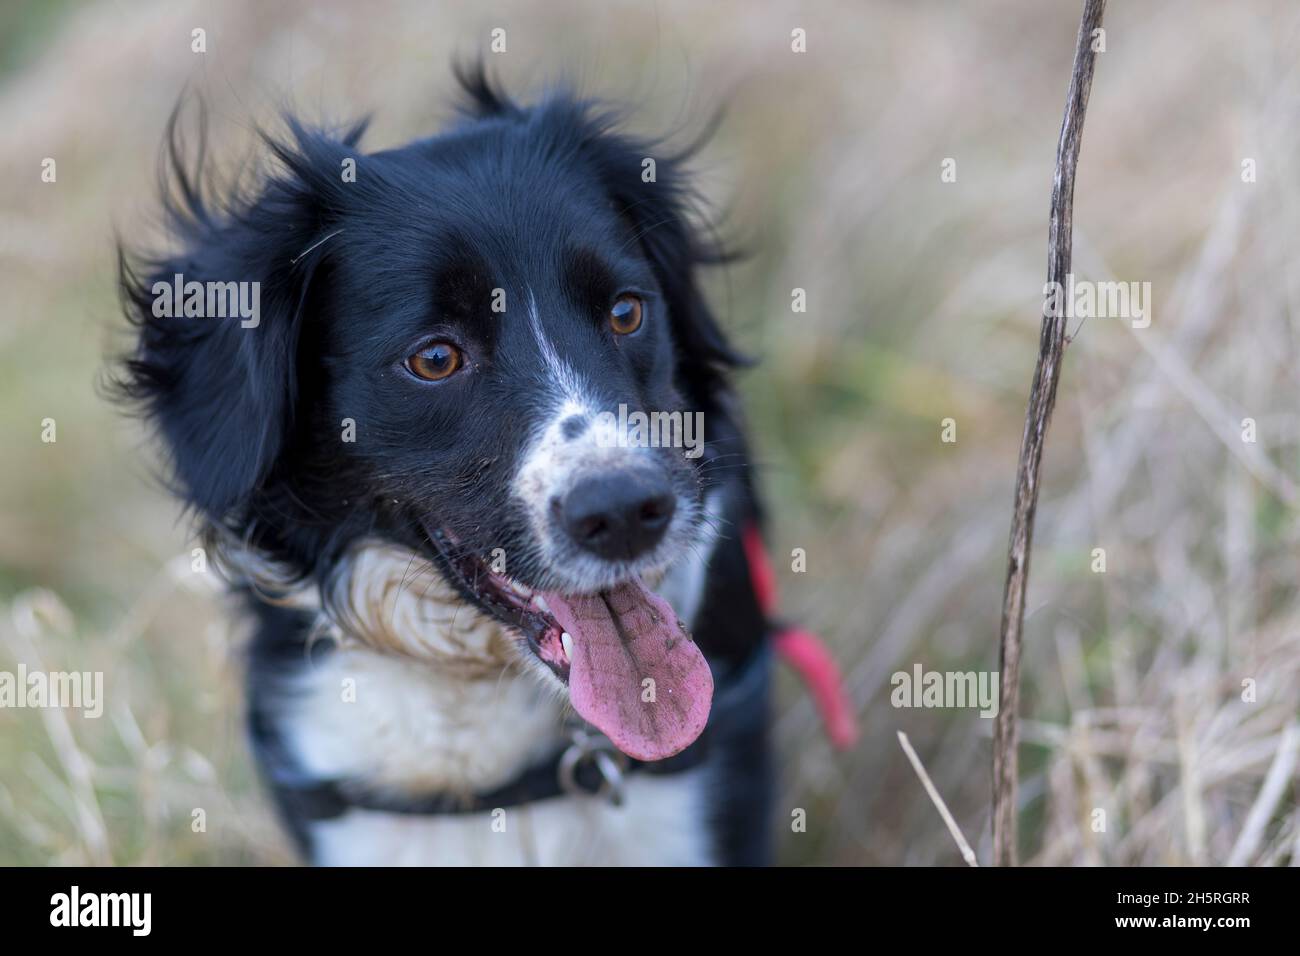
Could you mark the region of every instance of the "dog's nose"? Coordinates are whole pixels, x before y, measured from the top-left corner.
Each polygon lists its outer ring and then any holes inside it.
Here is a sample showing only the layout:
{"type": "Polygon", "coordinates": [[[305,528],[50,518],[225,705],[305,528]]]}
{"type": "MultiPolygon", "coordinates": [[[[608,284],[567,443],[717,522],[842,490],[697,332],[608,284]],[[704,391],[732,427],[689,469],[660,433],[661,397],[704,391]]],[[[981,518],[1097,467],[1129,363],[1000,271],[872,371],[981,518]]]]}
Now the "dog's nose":
{"type": "Polygon", "coordinates": [[[666,477],[637,472],[620,472],[582,479],[565,495],[560,508],[561,520],[571,539],[583,549],[610,560],[629,560],[651,550],[662,538],[675,511],[676,499],[666,477]]]}

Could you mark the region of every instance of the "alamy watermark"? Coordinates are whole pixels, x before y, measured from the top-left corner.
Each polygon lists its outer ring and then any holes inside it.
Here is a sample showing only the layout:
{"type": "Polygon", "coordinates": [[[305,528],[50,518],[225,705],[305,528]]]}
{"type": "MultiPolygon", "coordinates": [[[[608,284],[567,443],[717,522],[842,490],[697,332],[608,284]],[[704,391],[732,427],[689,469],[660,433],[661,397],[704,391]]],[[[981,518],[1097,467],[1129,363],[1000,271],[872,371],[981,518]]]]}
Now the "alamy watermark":
{"type": "Polygon", "coordinates": [[[596,414],[596,434],[598,447],[668,447],[685,449],[684,457],[694,459],[702,455],[704,440],[703,412],[661,411],[649,412],[637,411],[629,412],[626,404],[620,403],[617,414],[607,411],[596,414]]]}
{"type": "Polygon", "coordinates": [[[86,718],[99,718],[103,712],[103,672],[58,672],[30,671],[20,661],[17,672],[0,671],[0,709],[15,708],[48,708],[81,709],[86,718]]]}
{"type": "Polygon", "coordinates": [[[51,910],[49,920],[52,927],[119,927],[131,929],[133,936],[150,936],[152,894],[148,892],[82,892],[78,885],[72,885],[69,892],[53,894],[50,899],[51,910]]]}
{"type": "Polygon", "coordinates": [[[154,300],[151,313],[158,318],[240,318],[241,328],[256,328],[260,323],[260,283],[256,281],[185,281],[183,274],[175,273],[171,282],[160,280],[152,285],[154,300]]]}
{"type": "Polygon", "coordinates": [[[891,705],[897,708],[965,709],[978,707],[980,717],[995,718],[999,710],[999,672],[986,672],[926,671],[920,663],[913,665],[912,672],[900,671],[891,675],[891,705]]]}
{"type": "Polygon", "coordinates": [[[1073,273],[1067,273],[1065,285],[1058,282],[1045,283],[1043,290],[1044,297],[1043,316],[1053,318],[1113,318],[1130,319],[1134,329],[1146,329],[1151,323],[1151,282],[1122,281],[1093,282],[1086,280],[1076,280],[1073,273]]]}

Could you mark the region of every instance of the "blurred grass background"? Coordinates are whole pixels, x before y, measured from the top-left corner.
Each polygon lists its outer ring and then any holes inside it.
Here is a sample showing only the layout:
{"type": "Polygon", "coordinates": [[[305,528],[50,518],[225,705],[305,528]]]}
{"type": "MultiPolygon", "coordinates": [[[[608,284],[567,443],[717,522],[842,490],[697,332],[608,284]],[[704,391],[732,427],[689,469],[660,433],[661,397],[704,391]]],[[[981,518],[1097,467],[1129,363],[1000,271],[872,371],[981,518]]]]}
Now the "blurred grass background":
{"type": "MultiPolygon", "coordinates": [[[[955,864],[961,859],[896,743],[904,729],[982,860],[989,859],[990,722],[970,711],[893,709],[888,699],[895,670],[994,670],[1012,482],[1038,336],[1053,158],[1081,3],[1070,0],[817,3],[320,3],[106,2],[12,2],[0,9],[0,290],[0,669],[103,670],[107,703],[99,721],[62,711],[0,710],[0,863],[281,863],[291,859],[254,781],[243,737],[238,629],[188,570],[188,530],[154,480],[147,436],[100,401],[94,386],[106,352],[124,345],[114,290],[112,235],[154,233],[156,155],[166,116],[185,87],[211,100],[215,154],[230,169],[249,153],[253,123],[271,123],[282,104],[327,122],[374,112],[371,149],[430,133],[449,115],[450,58],[486,50],[492,28],[505,27],[509,51],[489,63],[519,95],[568,75],[586,92],[636,103],[635,129],[696,131],[719,104],[727,118],[698,166],[724,231],[754,254],[710,279],[715,302],[741,345],[764,360],[740,382],[753,420],[786,611],[833,642],[863,721],[863,739],[851,755],[832,755],[793,679],[781,678],[781,858],[788,863],[955,864]],[[791,548],[807,549],[807,573],[788,573],[791,548]],[[808,810],[807,834],[783,824],[794,807],[808,810]],[[807,30],[808,53],[790,52],[792,28],[807,30]],[[190,52],[193,28],[207,30],[207,54],[190,52]],[[57,183],[40,182],[43,158],[57,159],[57,183]],[[807,290],[808,312],[791,313],[793,288],[807,290]],[[41,442],[42,419],[57,420],[57,443],[41,442]],[[942,419],[956,420],[958,441],[940,442],[942,419]],[[940,182],[941,162],[956,159],[957,182],[940,182]],[[207,810],[207,832],[190,830],[194,807],[207,810]]],[[[1294,264],[1300,194],[1300,9],[1285,1],[1151,0],[1110,4],[1084,140],[1075,204],[1075,274],[1153,283],[1152,327],[1098,318],[1083,323],[1071,347],[1046,456],[1026,629],[1021,856],[1039,864],[1300,863],[1296,768],[1300,698],[1300,416],[1300,271],[1294,264]],[[1241,442],[1242,418],[1257,420],[1258,443],[1241,442]],[[1107,550],[1106,573],[1090,570],[1094,547],[1107,550]],[[1244,158],[1257,161],[1257,182],[1242,182],[1244,158]],[[1242,701],[1242,680],[1257,681],[1255,701],[1242,701]]]]}

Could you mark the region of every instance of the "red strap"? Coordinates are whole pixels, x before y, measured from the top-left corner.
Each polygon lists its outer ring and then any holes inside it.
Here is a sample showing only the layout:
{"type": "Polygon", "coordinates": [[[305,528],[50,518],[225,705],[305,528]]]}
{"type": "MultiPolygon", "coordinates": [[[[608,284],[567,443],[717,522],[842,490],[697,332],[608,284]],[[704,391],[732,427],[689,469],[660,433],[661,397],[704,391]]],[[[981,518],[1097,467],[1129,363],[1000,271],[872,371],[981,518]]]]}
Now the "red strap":
{"type": "Polygon", "coordinates": [[[799,674],[813,698],[831,743],[839,750],[847,750],[856,743],[858,731],[854,714],[844,690],[839,670],[824,643],[815,635],[799,629],[785,629],[774,637],[776,651],[799,674]]]}
{"type": "Polygon", "coordinates": [[[775,575],[766,555],[760,532],[757,524],[750,522],[744,530],[742,540],[750,573],[753,589],[760,608],[765,616],[770,616],[775,610],[777,596],[775,575]]]}
{"type": "MultiPolygon", "coordinates": [[[[839,671],[824,642],[810,632],[794,628],[784,628],[774,636],[775,649],[785,663],[796,671],[812,696],[832,745],[841,750],[849,749],[856,742],[858,730],[854,713],[844,689],[839,671]]],[[[744,530],[742,539],[756,599],[765,616],[771,616],[777,603],[776,577],[766,554],[757,524],[751,522],[744,530]]]]}

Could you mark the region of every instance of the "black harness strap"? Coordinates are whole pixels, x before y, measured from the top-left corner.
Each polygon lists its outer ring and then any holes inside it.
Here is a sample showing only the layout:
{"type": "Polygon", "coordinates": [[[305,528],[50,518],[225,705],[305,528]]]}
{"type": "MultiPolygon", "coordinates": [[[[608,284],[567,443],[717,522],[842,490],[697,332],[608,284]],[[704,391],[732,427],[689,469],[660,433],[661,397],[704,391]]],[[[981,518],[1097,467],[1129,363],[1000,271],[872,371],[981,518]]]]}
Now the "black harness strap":
{"type": "MultiPolygon", "coordinates": [[[[611,783],[593,749],[575,756],[572,744],[560,749],[551,757],[531,767],[510,782],[487,793],[463,794],[444,792],[410,796],[375,791],[341,781],[321,781],[308,784],[279,782],[279,797],[286,807],[309,821],[334,819],[353,809],[407,815],[448,815],[482,813],[577,793],[599,796],[607,792],[611,783]]],[[[725,736],[726,725],[733,720],[743,720],[743,713],[766,688],[765,674],[771,650],[764,641],[743,664],[718,679],[708,725],[699,739],[677,755],[661,761],[645,762],[618,755],[622,774],[637,773],[659,776],[684,772],[702,764],[707,756],[711,736],[725,736]]],[[[613,752],[606,740],[603,750],[613,752]]]]}

